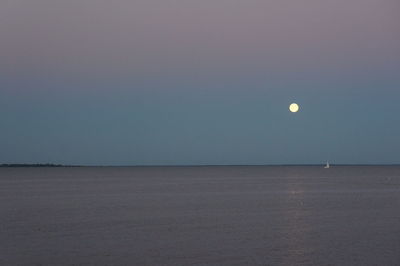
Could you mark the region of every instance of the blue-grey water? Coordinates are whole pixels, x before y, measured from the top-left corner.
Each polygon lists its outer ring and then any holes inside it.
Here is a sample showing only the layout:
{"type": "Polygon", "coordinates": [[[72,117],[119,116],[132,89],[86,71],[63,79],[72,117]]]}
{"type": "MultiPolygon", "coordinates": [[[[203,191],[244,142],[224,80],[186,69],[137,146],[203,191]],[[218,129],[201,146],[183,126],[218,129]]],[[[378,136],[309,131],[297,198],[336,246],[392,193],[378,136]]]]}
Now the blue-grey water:
{"type": "Polygon", "coordinates": [[[31,168],[0,168],[0,265],[228,265],[400,265],[400,166],[335,166],[330,169],[313,166],[277,166],[273,167],[255,166],[221,167],[155,167],[31,168]]]}

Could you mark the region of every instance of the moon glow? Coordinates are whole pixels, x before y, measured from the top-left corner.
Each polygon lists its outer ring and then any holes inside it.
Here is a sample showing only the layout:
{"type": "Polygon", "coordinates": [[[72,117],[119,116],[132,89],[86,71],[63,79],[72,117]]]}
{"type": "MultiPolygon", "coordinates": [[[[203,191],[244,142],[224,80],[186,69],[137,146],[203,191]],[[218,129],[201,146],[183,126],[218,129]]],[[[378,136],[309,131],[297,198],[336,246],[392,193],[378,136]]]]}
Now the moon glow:
{"type": "Polygon", "coordinates": [[[295,103],[291,103],[293,104],[290,104],[289,108],[290,112],[295,113],[299,111],[299,105],[295,103]]]}

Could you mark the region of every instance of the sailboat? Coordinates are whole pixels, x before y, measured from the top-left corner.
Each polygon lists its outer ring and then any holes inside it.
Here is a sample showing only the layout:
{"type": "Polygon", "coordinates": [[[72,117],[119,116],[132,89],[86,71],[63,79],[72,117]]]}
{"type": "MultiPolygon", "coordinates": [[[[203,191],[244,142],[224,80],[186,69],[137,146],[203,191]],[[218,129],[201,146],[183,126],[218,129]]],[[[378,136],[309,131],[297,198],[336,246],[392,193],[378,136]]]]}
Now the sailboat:
{"type": "Polygon", "coordinates": [[[328,160],[324,168],[326,169],[330,168],[330,165],[328,160]]]}

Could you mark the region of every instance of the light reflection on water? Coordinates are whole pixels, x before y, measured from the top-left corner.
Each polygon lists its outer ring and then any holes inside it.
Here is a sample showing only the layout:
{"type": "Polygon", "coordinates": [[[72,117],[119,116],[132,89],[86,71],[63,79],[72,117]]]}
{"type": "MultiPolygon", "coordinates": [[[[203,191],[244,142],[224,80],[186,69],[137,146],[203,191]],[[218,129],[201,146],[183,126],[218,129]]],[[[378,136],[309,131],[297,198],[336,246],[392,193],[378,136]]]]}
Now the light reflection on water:
{"type": "Polygon", "coordinates": [[[293,265],[301,263],[307,263],[307,258],[309,253],[312,252],[312,249],[307,242],[307,235],[309,232],[309,225],[305,224],[305,219],[303,218],[307,215],[306,210],[306,206],[304,206],[304,191],[302,183],[296,182],[289,182],[287,185],[288,192],[287,197],[288,195],[287,203],[290,207],[284,212],[286,223],[285,227],[286,231],[282,233],[286,242],[288,255],[283,257],[283,265],[293,265]]]}

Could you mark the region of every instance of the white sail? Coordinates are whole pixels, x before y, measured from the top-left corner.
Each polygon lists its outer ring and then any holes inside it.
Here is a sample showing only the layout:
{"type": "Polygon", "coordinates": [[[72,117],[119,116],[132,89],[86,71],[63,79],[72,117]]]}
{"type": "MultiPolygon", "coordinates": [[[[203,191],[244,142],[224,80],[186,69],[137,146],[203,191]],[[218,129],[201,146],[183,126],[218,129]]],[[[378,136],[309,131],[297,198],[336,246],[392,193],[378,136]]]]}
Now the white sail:
{"type": "Polygon", "coordinates": [[[324,166],[325,169],[330,168],[330,165],[328,161],[327,162],[325,168],[324,166]]]}

